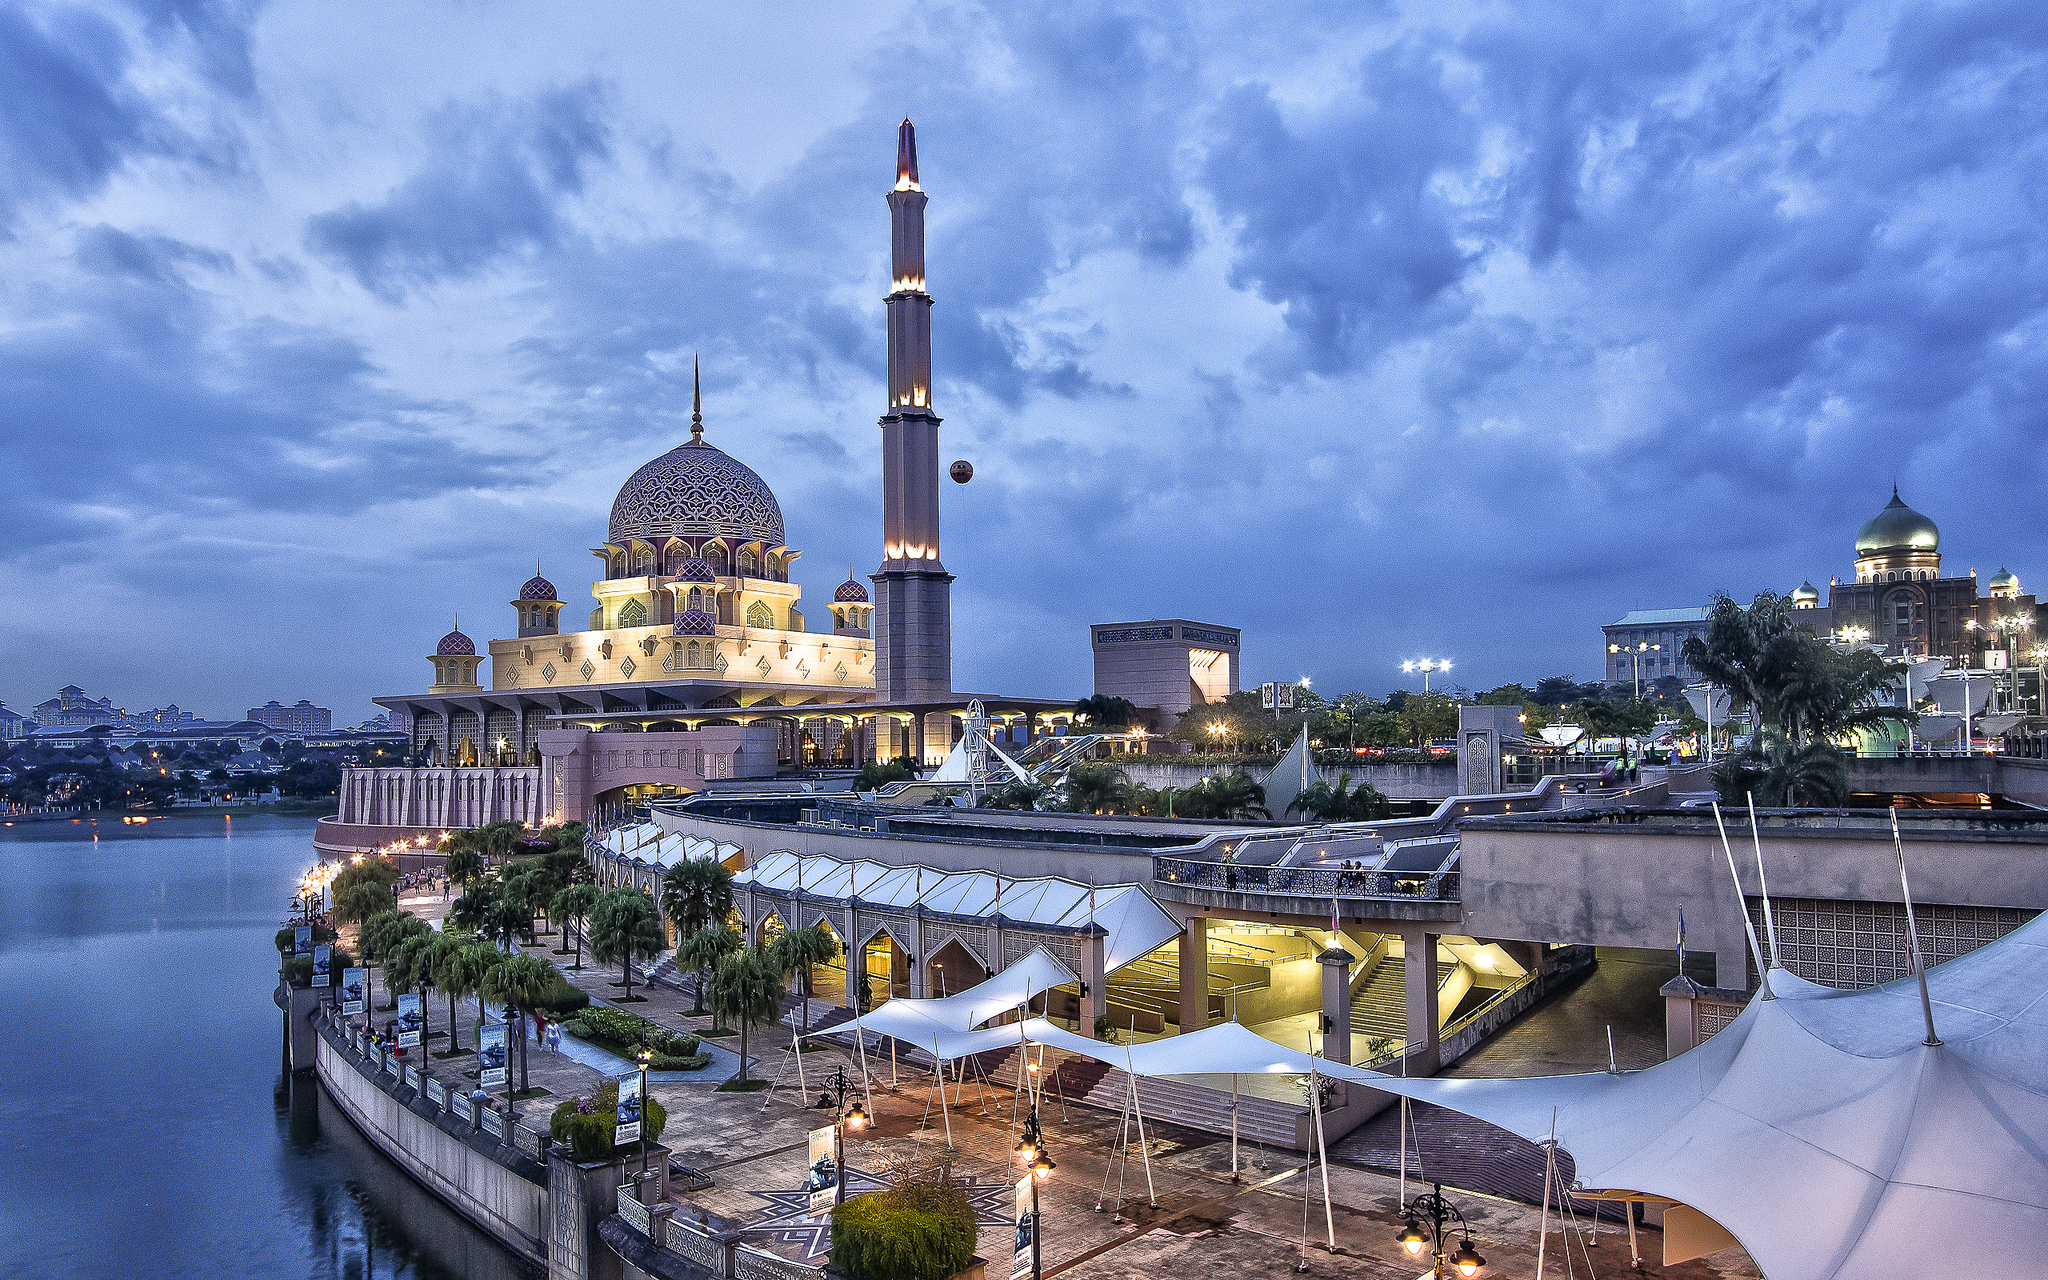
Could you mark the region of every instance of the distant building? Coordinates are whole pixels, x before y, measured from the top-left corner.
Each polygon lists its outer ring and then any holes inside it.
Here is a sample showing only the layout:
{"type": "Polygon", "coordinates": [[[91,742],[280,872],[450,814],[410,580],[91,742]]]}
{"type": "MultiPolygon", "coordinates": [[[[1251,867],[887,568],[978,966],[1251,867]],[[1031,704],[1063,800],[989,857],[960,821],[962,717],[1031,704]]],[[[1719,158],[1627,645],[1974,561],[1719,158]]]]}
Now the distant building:
{"type": "Polygon", "coordinates": [[[0,740],[10,740],[26,736],[36,726],[33,717],[16,712],[6,707],[4,702],[0,702],[0,740]]]}
{"type": "Polygon", "coordinates": [[[1095,624],[1091,626],[1091,647],[1094,659],[1094,692],[1098,695],[1125,698],[1136,707],[1160,712],[1159,731],[1164,731],[1194,707],[1217,701],[1239,690],[1239,629],[1179,619],[1095,624]]]}
{"type": "Polygon", "coordinates": [[[289,708],[274,700],[261,707],[250,709],[245,718],[282,731],[301,734],[330,732],[332,728],[332,712],[327,708],[313,706],[309,701],[302,699],[289,708]]]}
{"type": "Polygon", "coordinates": [[[1706,633],[1707,607],[1633,610],[1616,622],[1602,626],[1605,682],[1634,684],[1639,658],[1641,678],[1646,682],[1673,675],[1689,682],[1698,679],[1697,673],[1684,662],[1682,651],[1685,639],[1706,633]]]}
{"type": "Polygon", "coordinates": [[[122,719],[122,712],[107,699],[91,699],[80,686],[68,685],[58,691],[57,696],[38,704],[32,712],[37,724],[43,726],[82,726],[112,724],[122,719]]]}

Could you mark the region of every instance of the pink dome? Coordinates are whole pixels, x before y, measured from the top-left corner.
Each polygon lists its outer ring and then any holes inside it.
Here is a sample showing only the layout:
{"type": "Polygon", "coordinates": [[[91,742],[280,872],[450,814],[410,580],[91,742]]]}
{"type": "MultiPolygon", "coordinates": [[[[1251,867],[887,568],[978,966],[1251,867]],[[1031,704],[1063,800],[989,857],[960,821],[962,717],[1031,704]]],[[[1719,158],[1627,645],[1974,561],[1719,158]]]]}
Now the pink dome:
{"type": "Polygon", "coordinates": [[[537,575],[524,583],[520,590],[518,599],[522,601],[559,601],[555,586],[548,580],[537,575]]]}
{"type": "Polygon", "coordinates": [[[712,615],[702,610],[688,609],[676,615],[673,627],[673,634],[680,635],[710,636],[715,635],[716,622],[712,615]]]}
{"type": "Polygon", "coordinates": [[[838,603],[854,602],[859,603],[868,603],[870,598],[867,589],[855,580],[850,579],[838,587],[833,600],[838,603]]]}
{"type": "Polygon", "coordinates": [[[475,656],[477,651],[472,640],[462,632],[455,630],[444,636],[437,645],[436,656],[475,656]]]}

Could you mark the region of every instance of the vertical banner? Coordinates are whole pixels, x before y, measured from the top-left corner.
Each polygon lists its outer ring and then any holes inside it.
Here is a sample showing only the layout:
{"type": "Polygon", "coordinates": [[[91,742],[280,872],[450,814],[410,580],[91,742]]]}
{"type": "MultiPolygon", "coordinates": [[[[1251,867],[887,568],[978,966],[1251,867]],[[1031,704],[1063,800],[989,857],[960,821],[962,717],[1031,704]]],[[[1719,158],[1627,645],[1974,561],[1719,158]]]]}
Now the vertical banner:
{"type": "Polygon", "coordinates": [[[620,1077],[615,1125],[614,1146],[638,1141],[641,1133],[642,1102],[640,1092],[640,1077],[638,1072],[632,1072],[620,1077]]]}
{"type": "Polygon", "coordinates": [[[422,1026],[422,999],[418,992],[401,993],[398,998],[398,1046],[402,1048],[412,1048],[421,1046],[422,1026]]]}
{"type": "Polygon", "coordinates": [[[310,985],[316,988],[323,988],[331,985],[331,947],[327,943],[314,946],[312,975],[310,985]]]}
{"type": "Polygon", "coordinates": [[[340,997],[343,1004],[343,1012],[345,1016],[353,1016],[362,1015],[365,1011],[365,982],[366,972],[364,968],[351,967],[344,970],[340,997]]]}
{"type": "Polygon", "coordinates": [[[312,928],[308,926],[295,926],[294,931],[293,956],[310,954],[312,948],[312,928]]]}
{"type": "Polygon", "coordinates": [[[1033,1267],[1033,1246],[1037,1225],[1032,1209],[1032,1187],[1033,1177],[1029,1172],[1017,1183],[1014,1190],[1015,1241],[1011,1274],[1013,1278],[1031,1273],[1033,1267]]]}
{"type": "Polygon", "coordinates": [[[812,1211],[828,1210],[835,1204],[838,1180],[838,1169],[835,1154],[834,1127],[829,1126],[808,1132],[808,1170],[805,1189],[809,1195],[809,1204],[812,1211]]]}
{"type": "Polygon", "coordinates": [[[480,1085],[485,1088],[503,1085],[507,1079],[507,1065],[505,1028],[501,1023],[480,1028],[479,1047],[480,1085]]]}

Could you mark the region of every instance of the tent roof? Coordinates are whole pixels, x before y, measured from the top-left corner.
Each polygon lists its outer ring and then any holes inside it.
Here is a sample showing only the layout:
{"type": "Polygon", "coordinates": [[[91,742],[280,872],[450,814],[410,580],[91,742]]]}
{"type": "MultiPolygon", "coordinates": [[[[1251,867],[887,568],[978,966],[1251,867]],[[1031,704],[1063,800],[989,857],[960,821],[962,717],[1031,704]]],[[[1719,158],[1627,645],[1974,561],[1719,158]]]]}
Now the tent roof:
{"type": "Polygon", "coordinates": [[[979,1024],[1024,1005],[1026,1001],[1055,987],[1079,981],[1077,975],[1041,947],[971,989],[949,997],[926,999],[891,999],[868,1013],[829,1029],[832,1034],[859,1029],[891,1037],[932,1053],[938,1058],[951,1059],[1020,1042],[1016,1025],[975,1030],[979,1024]]]}
{"type": "Polygon", "coordinates": [[[770,891],[844,900],[856,897],[868,904],[983,918],[999,914],[1021,924],[1081,929],[1093,922],[1105,930],[1105,972],[1113,971],[1136,960],[1181,933],[1181,927],[1136,884],[1097,886],[1092,886],[1058,877],[1009,878],[985,871],[947,871],[923,865],[892,865],[870,860],[847,861],[824,855],[801,855],[786,849],[765,854],[734,876],[735,887],[756,887],[770,891]]]}
{"type": "Polygon", "coordinates": [[[741,853],[741,847],[736,844],[712,841],[701,837],[665,831],[654,823],[640,823],[614,829],[604,837],[603,844],[607,850],[627,860],[645,866],[671,867],[680,861],[714,859],[722,862],[741,853]]]}

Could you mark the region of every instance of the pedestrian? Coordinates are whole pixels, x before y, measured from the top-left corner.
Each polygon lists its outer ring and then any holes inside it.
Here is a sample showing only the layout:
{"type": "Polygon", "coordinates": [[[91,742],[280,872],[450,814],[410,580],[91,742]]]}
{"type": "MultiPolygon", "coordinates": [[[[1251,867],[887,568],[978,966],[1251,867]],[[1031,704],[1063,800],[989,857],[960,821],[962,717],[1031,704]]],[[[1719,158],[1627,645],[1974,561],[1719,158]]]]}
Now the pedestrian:
{"type": "Polygon", "coordinates": [[[550,1027],[544,1014],[537,1010],[533,1013],[534,1023],[534,1040],[545,1050],[547,1043],[547,1038],[550,1027]]]}
{"type": "Polygon", "coordinates": [[[561,1031],[560,1022],[549,1025],[548,1034],[548,1051],[559,1054],[561,1050],[561,1031]]]}

